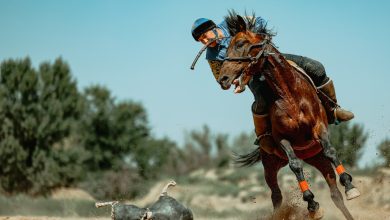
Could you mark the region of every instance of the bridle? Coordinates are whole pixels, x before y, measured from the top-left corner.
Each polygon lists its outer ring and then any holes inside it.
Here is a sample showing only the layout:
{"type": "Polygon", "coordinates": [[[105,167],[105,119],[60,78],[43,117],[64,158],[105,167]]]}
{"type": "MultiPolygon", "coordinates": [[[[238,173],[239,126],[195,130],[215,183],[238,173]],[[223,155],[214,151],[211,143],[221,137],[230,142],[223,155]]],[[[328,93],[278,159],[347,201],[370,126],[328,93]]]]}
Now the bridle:
{"type": "Polygon", "coordinates": [[[253,44],[248,47],[244,54],[248,54],[247,56],[237,57],[227,57],[223,60],[225,61],[236,62],[244,62],[248,61],[252,62],[250,64],[258,62],[259,59],[264,55],[266,56],[270,54],[266,49],[267,48],[266,45],[272,44],[270,37],[268,35],[264,35],[266,36],[264,40],[256,44],[253,44]],[[255,47],[259,47],[262,49],[256,54],[258,55],[254,56],[249,55],[249,53],[253,48],[257,48],[255,47]]]}
{"type": "MultiPolygon", "coordinates": [[[[254,65],[257,64],[261,57],[267,57],[268,55],[275,54],[270,52],[270,48],[275,48],[275,46],[271,41],[271,39],[269,35],[265,34],[263,34],[265,37],[262,41],[256,44],[253,44],[249,46],[243,54],[247,54],[246,56],[236,57],[226,57],[223,62],[251,62],[245,68],[242,72],[238,78],[239,84],[242,89],[246,89],[245,88],[246,83],[244,79],[249,79],[248,77],[252,76],[254,74],[249,72],[250,68],[254,65]],[[253,48],[257,48],[257,47],[261,48],[259,52],[255,56],[251,56],[249,53],[253,48]]],[[[261,64],[262,65],[265,63],[261,64]]]]}
{"type": "MultiPolygon", "coordinates": [[[[250,63],[249,64],[244,70],[241,74],[238,79],[239,81],[239,85],[243,88],[245,88],[245,84],[243,80],[243,78],[248,77],[251,75],[248,70],[255,64],[259,61],[262,56],[267,56],[274,53],[269,52],[268,45],[275,47],[275,45],[271,42],[271,38],[268,34],[262,33],[265,37],[261,42],[256,44],[250,45],[244,53],[245,54],[249,54],[249,52],[254,48],[259,47],[262,49],[254,57],[249,55],[240,57],[226,57],[223,62],[245,62],[249,61],[250,63]]],[[[192,70],[194,70],[194,68],[198,60],[201,55],[207,48],[207,47],[215,41],[223,39],[229,37],[216,37],[208,42],[206,45],[204,45],[198,53],[193,62],[190,68],[192,70]]]]}

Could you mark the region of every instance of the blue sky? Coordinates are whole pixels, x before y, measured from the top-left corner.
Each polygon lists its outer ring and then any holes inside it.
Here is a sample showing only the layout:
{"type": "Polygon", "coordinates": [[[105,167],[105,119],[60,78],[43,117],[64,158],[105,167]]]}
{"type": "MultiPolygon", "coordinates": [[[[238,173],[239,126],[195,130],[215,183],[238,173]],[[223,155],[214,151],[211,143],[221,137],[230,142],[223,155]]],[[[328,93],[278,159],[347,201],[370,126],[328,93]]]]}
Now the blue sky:
{"type": "Polygon", "coordinates": [[[40,0],[33,1],[9,0],[0,0],[0,59],[30,57],[35,66],[44,61],[51,61],[60,56],[69,63],[80,88],[93,84],[106,85],[119,100],[130,99],[141,102],[147,110],[153,133],[158,137],[167,136],[182,143],[184,131],[201,128],[203,124],[209,125],[212,131],[227,133],[234,135],[243,131],[247,132],[253,129],[250,107],[253,99],[249,92],[235,96],[232,91],[222,91],[213,78],[206,61],[201,57],[194,72],[188,68],[201,46],[192,39],[190,32],[193,21],[201,16],[220,22],[226,14],[228,9],[234,9],[241,13],[245,11],[253,11],[267,20],[270,26],[279,33],[273,40],[282,52],[299,54],[321,61],[326,68],[328,75],[334,80],[340,105],[355,112],[355,122],[364,124],[370,135],[361,166],[376,160],[376,145],[390,133],[390,100],[388,67],[390,60],[390,12],[390,1],[333,0],[321,1],[302,0],[298,1],[229,0],[221,1],[148,1],[68,0],[64,1],[40,0]]]}

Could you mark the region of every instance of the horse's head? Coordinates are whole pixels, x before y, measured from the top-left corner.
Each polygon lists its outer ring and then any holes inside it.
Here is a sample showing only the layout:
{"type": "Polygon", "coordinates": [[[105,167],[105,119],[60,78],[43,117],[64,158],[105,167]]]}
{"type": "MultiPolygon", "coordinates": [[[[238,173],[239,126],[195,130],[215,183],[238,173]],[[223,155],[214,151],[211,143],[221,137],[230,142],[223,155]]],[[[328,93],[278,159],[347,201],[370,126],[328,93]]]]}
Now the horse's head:
{"type": "Polygon", "coordinates": [[[218,81],[222,89],[229,89],[234,80],[242,76],[243,76],[244,71],[246,76],[240,82],[241,86],[246,85],[249,81],[250,78],[248,73],[255,64],[261,63],[261,54],[265,45],[265,39],[269,39],[270,34],[266,27],[266,23],[262,20],[253,16],[244,18],[232,11],[225,19],[228,25],[229,31],[232,37],[227,52],[225,60],[222,65],[218,81]]]}

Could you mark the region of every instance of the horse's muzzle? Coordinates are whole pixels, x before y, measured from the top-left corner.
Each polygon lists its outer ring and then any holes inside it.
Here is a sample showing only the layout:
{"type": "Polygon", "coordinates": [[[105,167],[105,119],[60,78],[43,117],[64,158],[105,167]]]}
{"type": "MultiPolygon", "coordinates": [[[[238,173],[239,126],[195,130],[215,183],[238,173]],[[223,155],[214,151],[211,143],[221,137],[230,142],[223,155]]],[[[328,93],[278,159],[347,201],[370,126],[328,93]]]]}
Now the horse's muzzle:
{"type": "Polygon", "coordinates": [[[232,82],[228,76],[225,76],[221,77],[218,81],[218,82],[220,85],[222,89],[227,90],[231,87],[232,82]]]}

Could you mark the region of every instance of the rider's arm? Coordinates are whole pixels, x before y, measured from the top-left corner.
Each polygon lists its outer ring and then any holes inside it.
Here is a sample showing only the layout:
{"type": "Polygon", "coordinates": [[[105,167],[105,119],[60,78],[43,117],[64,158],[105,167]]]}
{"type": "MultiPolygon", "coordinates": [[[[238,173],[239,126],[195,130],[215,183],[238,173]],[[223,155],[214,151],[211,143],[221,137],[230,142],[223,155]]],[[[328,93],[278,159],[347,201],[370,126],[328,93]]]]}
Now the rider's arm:
{"type": "Polygon", "coordinates": [[[208,62],[210,66],[212,72],[215,79],[218,80],[218,79],[220,72],[220,71],[223,61],[213,60],[208,60],[208,62]]]}

